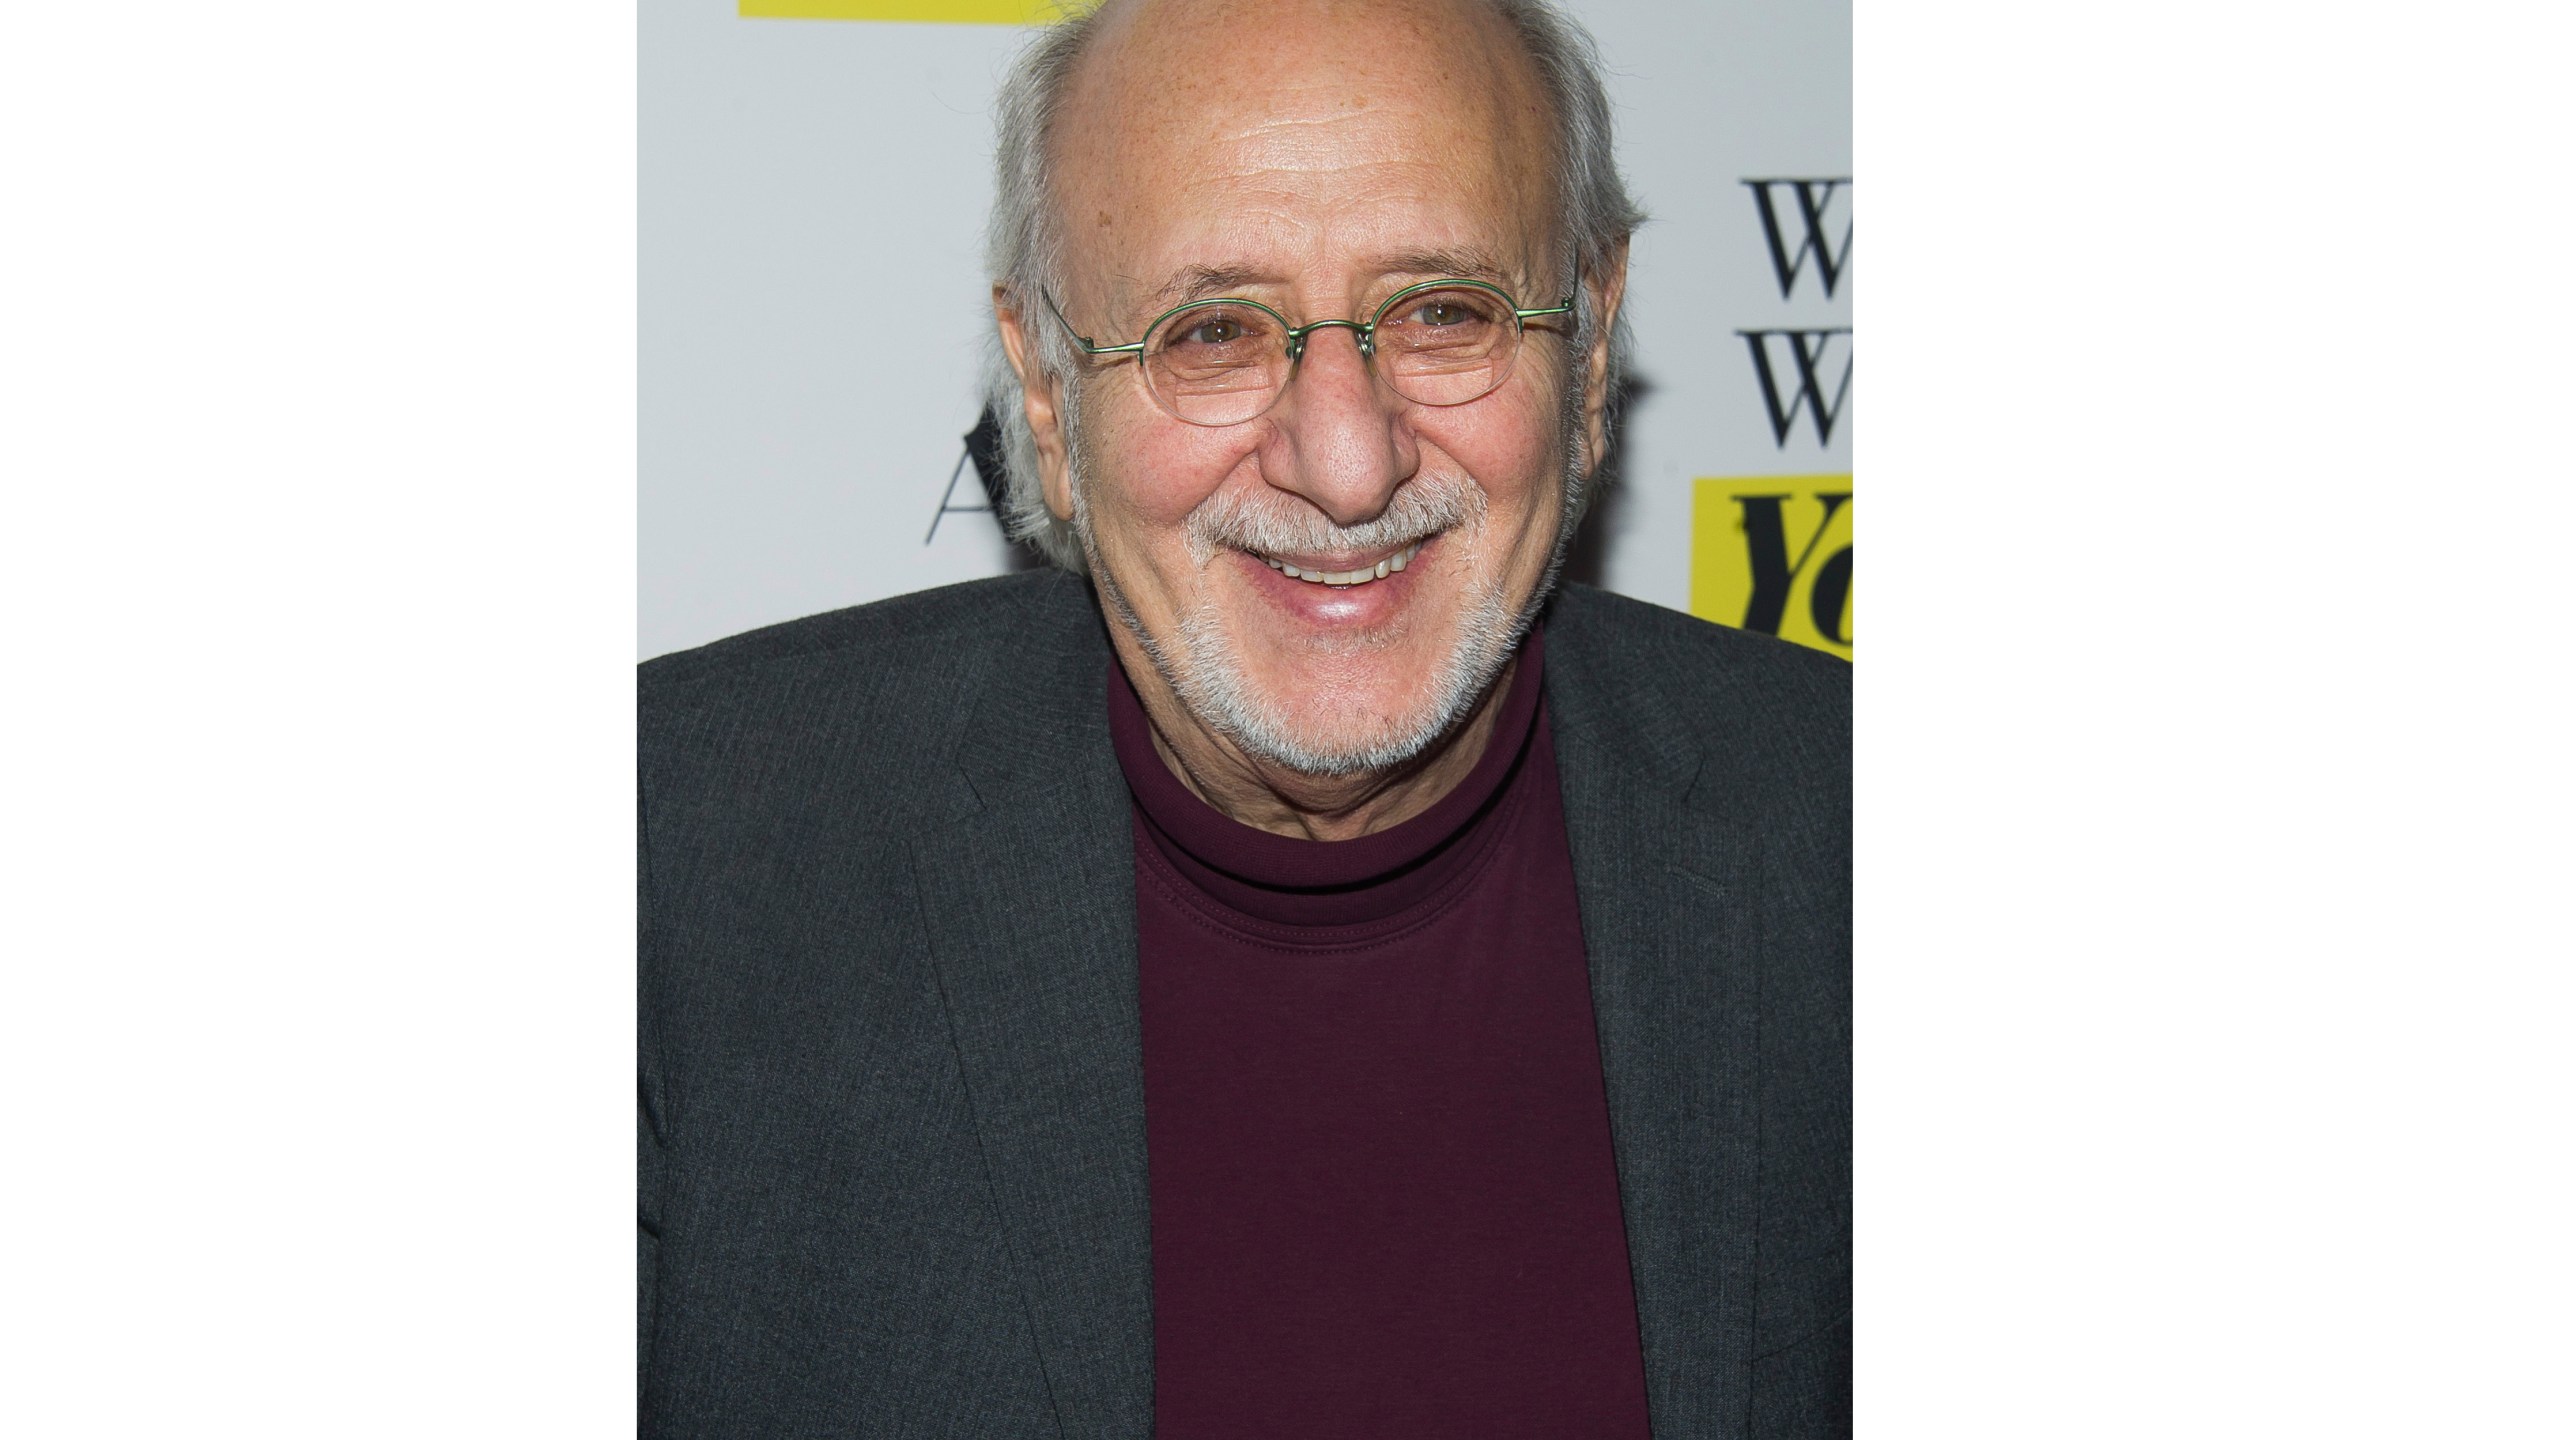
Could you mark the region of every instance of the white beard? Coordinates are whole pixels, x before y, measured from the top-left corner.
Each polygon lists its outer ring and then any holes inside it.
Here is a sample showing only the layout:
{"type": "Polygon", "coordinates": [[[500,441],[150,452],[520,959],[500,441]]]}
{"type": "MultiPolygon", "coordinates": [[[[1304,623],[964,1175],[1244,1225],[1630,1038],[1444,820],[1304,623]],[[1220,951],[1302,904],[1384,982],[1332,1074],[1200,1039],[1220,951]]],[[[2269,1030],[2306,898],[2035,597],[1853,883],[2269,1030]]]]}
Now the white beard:
{"type": "MultiPolygon", "coordinates": [[[[1142,623],[1115,580],[1091,533],[1086,505],[1074,509],[1074,527],[1099,594],[1134,637],[1179,701],[1203,724],[1255,759],[1312,777],[1337,777],[1391,770],[1423,754],[1467,717],[1503,670],[1556,580],[1569,538],[1560,533],[1537,588],[1517,611],[1505,604],[1497,573],[1482,568],[1460,600],[1459,635],[1434,665],[1421,703],[1400,716],[1382,716],[1357,704],[1351,691],[1320,687],[1314,707],[1286,708],[1252,682],[1237,657],[1229,625],[1208,593],[1179,620],[1171,646],[1142,623]]],[[[1480,486],[1463,477],[1417,477],[1400,488],[1384,515],[1355,527],[1336,527],[1303,502],[1226,501],[1214,498],[1188,521],[1193,561],[1203,574],[1224,548],[1270,553],[1317,553],[1396,548],[1433,534],[1455,561],[1481,542],[1489,503],[1480,486]]],[[[1336,654],[1393,643],[1395,637],[1342,636],[1327,643],[1336,654]]]]}

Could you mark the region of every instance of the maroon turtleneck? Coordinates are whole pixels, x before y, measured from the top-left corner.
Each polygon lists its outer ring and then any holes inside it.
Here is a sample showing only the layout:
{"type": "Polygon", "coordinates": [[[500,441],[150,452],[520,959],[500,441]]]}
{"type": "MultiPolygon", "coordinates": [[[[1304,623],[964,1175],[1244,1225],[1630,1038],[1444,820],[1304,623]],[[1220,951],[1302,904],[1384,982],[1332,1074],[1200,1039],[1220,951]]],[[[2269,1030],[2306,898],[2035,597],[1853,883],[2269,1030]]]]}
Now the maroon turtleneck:
{"type": "Polygon", "coordinates": [[[1542,707],[1542,637],[1532,634],[1483,758],[1453,792],[1414,819],[1357,840],[1317,842],[1268,834],[1227,818],[1188,791],[1153,748],[1142,705],[1115,663],[1109,688],[1113,739],[1136,805],[1137,905],[1154,1276],[1156,1431],[1165,1440],[1259,1437],[1640,1437],[1649,1433],[1637,1328],[1588,978],[1554,759],[1542,707]]]}

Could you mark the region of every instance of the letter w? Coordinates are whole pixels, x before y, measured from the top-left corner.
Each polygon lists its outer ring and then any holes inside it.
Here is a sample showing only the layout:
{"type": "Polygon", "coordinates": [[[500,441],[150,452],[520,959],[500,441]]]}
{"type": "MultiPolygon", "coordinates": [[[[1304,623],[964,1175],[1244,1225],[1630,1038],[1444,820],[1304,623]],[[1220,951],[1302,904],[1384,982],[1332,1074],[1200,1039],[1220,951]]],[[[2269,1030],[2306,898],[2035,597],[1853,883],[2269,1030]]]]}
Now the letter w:
{"type": "Polygon", "coordinates": [[[1849,394],[1853,357],[1844,363],[1836,391],[1828,396],[1824,395],[1818,369],[1832,337],[1852,334],[1846,327],[1814,330],[1736,331],[1748,342],[1762,395],[1779,447],[1784,448],[1798,414],[1809,408],[1821,443],[1826,447],[1849,394]],[[1783,402],[1766,346],[1771,336],[1784,336],[1794,365],[1796,380],[1793,396],[1783,402]]]}
{"type": "Polygon", "coordinates": [[[1849,177],[1809,179],[1746,179],[1741,182],[1751,188],[1770,254],[1781,284],[1782,298],[1792,298],[1792,289],[1808,257],[1815,261],[1826,297],[1833,297],[1839,276],[1846,266],[1853,237],[1853,223],[1844,227],[1835,253],[1826,228],[1827,210],[1837,189],[1851,185],[1849,177]],[[1805,235],[1790,257],[1771,188],[1782,185],[1791,187],[1805,235]]]}

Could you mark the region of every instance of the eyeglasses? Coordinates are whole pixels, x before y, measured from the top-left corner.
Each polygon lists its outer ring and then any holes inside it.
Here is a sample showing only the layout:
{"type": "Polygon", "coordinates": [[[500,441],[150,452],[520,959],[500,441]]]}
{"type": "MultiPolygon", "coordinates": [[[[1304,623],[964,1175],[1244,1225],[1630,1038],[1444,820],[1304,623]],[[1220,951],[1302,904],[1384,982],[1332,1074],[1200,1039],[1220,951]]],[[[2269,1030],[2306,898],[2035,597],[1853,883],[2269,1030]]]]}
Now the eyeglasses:
{"type": "Polygon", "coordinates": [[[1294,327],[1270,307],[1245,299],[1217,298],[1186,302],[1159,316],[1136,343],[1103,346],[1076,332],[1044,287],[1041,298],[1087,356],[1138,354],[1147,387],[1161,408],[1178,418],[1202,426],[1227,426],[1254,419],[1269,410],[1295,372],[1310,333],[1333,325],[1351,330],[1363,355],[1397,394],[1420,405],[1455,406],[1481,398],[1505,381],[1519,354],[1525,320],[1572,313],[1574,297],[1559,306],[1523,309],[1498,286],[1475,280],[1441,279],[1421,282],[1390,294],[1367,323],[1332,318],[1294,327]]]}

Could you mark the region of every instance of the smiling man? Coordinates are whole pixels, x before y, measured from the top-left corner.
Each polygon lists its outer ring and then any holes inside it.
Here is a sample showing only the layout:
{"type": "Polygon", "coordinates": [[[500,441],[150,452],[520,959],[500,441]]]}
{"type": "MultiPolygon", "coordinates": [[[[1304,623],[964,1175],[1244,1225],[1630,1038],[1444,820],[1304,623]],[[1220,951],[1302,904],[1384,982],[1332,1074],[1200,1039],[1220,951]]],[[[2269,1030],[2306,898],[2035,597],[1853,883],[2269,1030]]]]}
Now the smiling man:
{"type": "Polygon", "coordinates": [[[1607,448],[1632,208],[1617,177],[1596,62],[1578,28],[1532,0],[1119,0],[1039,36],[1006,88],[992,257],[1012,526],[1052,567],[793,623],[652,663],[643,670],[642,1418],[650,1434],[1822,1436],[1847,1433],[1847,666],[1555,579],[1607,448]]]}

